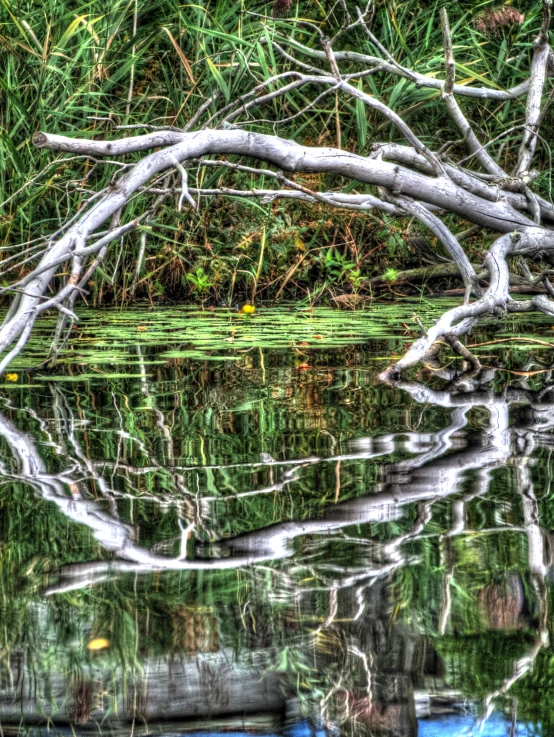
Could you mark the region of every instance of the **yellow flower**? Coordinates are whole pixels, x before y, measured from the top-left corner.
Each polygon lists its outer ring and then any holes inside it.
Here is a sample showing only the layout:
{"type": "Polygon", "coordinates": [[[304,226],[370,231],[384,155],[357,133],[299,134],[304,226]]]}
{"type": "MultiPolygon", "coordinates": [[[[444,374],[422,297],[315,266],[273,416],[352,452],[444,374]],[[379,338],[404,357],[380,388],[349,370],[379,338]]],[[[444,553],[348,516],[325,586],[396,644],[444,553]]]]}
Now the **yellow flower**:
{"type": "Polygon", "coordinates": [[[109,647],[109,640],[102,638],[95,638],[89,642],[87,646],[89,650],[101,650],[109,647]]]}
{"type": "Polygon", "coordinates": [[[249,315],[254,313],[256,308],[255,307],[255,306],[248,304],[244,304],[246,305],[243,305],[240,311],[242,314],[249,315]]]}
{"type": "Polygon", "coordinates": [[[6,381],[13,382],[17,382],[19,377],[17,373],[7,373],[5,377],[6,381]]]}

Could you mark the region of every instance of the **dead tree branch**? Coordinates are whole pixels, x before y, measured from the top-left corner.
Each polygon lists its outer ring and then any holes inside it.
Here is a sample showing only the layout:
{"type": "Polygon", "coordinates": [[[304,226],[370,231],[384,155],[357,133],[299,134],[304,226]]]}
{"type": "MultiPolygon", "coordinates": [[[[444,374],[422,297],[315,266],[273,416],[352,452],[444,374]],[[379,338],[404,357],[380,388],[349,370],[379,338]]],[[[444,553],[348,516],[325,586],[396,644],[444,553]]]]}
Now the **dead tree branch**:
{"type": "MultiPolygon", "coordinates": [[[[265,200],[294,199],[361,211],[378,209],[395,216],[413,215],[440,240],[465,283],[466,304],[446,312],[387,374],[388,379],[422,360],[437,339],[459,340],[483,315],[535,309],[554,317],[554,303],[542,294],[522,304],[510,300],[509,257],[535,258],[554,251],[554,205],[532,191],[538,172],[530,170],[547,104],[543,103],[553,53],[549,44],[550,2],[544,0],[543,22],[535,44],[528,80],[509,91],[456,85],[452,37],[446,12],[441,13],[446,79],[436,79],[401,65],[369,29],[366,21],[369,8],[353,22],[343,6],[344,21],[336,33],[327,38],[315,24],[293,19],[314,34],[322,48],[310,48],[275,31],[273,49],[286,66],[210,114],[220,95],[209,97],[185,128],[142,126],[151,132],[113,140],[96,140],[39,132],[32,141],[36,147],[117,165],[120,156],[144,155],[133,163],[127,160],[109,187],[89,197],[88,203],[51,238],[8,268],[34,263],[26,275],[3,289],[15,295],[0,330],[0,372],[24,349],[36,318],[50,308],[60,312],[58,340],[67,319],[75,320],[75,303],[108,251],[110,245],[150,220],[160,201],[175,195],[178,212],[186,205],[194,209],[197,197],[241,195],[265,200]],[[405,143],[373,144],[368,157],[331,147],[310,147],[281,137],[249,131],[251,111],[301,93],[295,114],[283,116],[289,122],[315,112],[329,90],[342,100],[356,101],[384,119],[405,143]],[[353,81],[381,71],[441,92],[441,98],[479,170],[470,170],[445,155],[450,143],[434,152],[400,115],[376,96],[367,93],[353,81]],[[488,142],[481,142],[456,100],[457,95],[495,101],[514,99],[527,93],[525,125],[510,125],[507,131],[523,133],[514,177],[509,176],[495,159],[488,142]],[[489,286],[483,295],[467,253],[441,217],[446,213],[459,218],[466,229],[468,223],[500,235],[486,254],[484,266],[489,275],[489,286]],[[367,34],[381,58],[336,48],[355,28],[367,34]],[[224,166],[232,182],[203,189],[192,173],[199,167],[224,166]],[[296,173],[320,173],[334,177],[336,185],[324,193],[302,186],[294,179],[296,173]],[[231,178],[242,173],[274,178],[279,186],[274,190],[239,187],[231,178]],[[126,206],[139,198],[147,199],[143,214],[125,222],[126,206]],[[50,292],[53,280],[65,264],[71,264],[61,286],[50,292]],[[358,192],[343,191],[344,181],[358,183],[358,192]],[[255,168],[251,159],[275,168],[255,168]],[[312,63],[299,62],[293,54],[306,56],[312,63]],[[172,183],[175,173],[180,179],[180,190],[172,183]],[[471,291],[478,299],[469,304],[471,291]],[[159,198],[149,206],[148,197],[159,198]]],[[[529,269],[523,277],[534,289],[539,280],[529,269]]],[[[145,247],[144,234],[136,268],[140,269],[145,247]]]]}

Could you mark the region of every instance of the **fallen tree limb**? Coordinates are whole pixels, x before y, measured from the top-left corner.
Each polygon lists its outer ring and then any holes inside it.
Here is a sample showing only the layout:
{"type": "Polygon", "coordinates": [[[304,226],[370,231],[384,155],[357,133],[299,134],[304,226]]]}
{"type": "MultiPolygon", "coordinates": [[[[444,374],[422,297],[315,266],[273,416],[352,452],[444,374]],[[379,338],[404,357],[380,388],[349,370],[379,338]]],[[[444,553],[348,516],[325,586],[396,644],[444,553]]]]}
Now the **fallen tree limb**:
{"type": "MultiPolygon", "coordinates": [[[[457,265],[453,263],[440,263],[428,266],[394,272],[394,276],[383,274],[360,282],[361,287],[367,287],[384,284],[397,285],[413,282],[426,282],[434,279],[445,278],[463,278],[457,265]]],[[[548,292],[543,284],[531,285],[522,277],[516,274],[509,273],[509,283],[513,292],[543,294],[548,292]]],[[[474,265],[477,279],[488,287],[488,271],[480,269],[474,265]]],[[[445,290],[444,294],[464,295],[465,290],[445,290]]]]}
{"type": "MultiPolygon", "coordinates": [[[[289,38],[273,47],[286,60],[285,70],[269,75],[246,93],[213,111],[217,95],[201,106],[195,120],[181,130],[171,126],[116,140],[96,140],[39,132],[32,141],[39,148],[115,162],[120,156],[144,155],[133,163],[126,160],[120,174],[105,190],[91,194],[88,203],[36,254],[38,262],[21,278],[3,289],[15,295],[0,330],[0,372],[23,350],[39,313],[52,308],[61,312],[56,341],[60,340],[67,320],[75,318],[74,306],[111,244],[150,219],[161,201],[175,196],[177,212],[185,205],[195,209],[199,196],[248,196],[263,200],[294,199],[361,211],[378,210],[395,217],[412,216],[439,239],[465,284],[465,304],[444,314],[390,371],[395,377],[424,358],[434,341],[448,334],[460,339],[482,315],[534,309],[554,316],[554,303],[541,293],[525,303],[513,303],[508,289],[513,281],[506,260],[515,254],[524,259],[540,258],[554,251],[554,205],[532,191],[538,172],[530,169],[535,152],[552,55],[548,39],[551,0],[544,0],[542,26],[535,45],[528,81],[509,91],[467,87],[456,84],[452,41],[446,12],[442,16],[446,80],[433,79],[401,66],[367,28],[364,13],[354,23],[346,22],[330,39],[317,29],[322,49],[310,49],[289,38]],[[393,141],[373,145],[367,157],[337,148],[308,146],[274,135],[245,130],[245,126],[257,123],[249,118],[253,109],[299,94],[299,107],[290,119],[302,118],[316,109],[328,90],[388,122],[405,143],[393,141]],[[418,134],[392,108],[354,83],[357,78],[382,70],[439,91],[474,160],[483,170],[468,169],[450,158],[451,141],[437,151],[430,150],[418,134]],[[507,130],[523,132],[515,175],[509,176],[493,156],[487,142],[481,141],[455,99],[458,94],[493,100],[512,99],[527,92],[525,125],[513,125],[507,130]],[[479,275],[444,218],[446,214],[501,235],[490,247],[479,275]],[[335,48],[346,33],[361,26],[382,54],[382,59],[335,48]],[[214,165],[241,179],[232,186],[222,182],[208,190],[201,187],[201,172],[214,165]],[[323,173],[334,183],[323,193],[297,183],[295,173],[323,173]],[[331,72],[297,60],[283,48],[287,43],[296,51],[329,65],[331,72]],[[143,214],[125,222],[126,206],[139,198],[146,198],[143,214]],[[252,177],[274,178],[280,186],[274,190],[252,187],[252,177]],[[361,72],[342,72],[342,63],[367,65],[361,72]],[[54,289],[52,281],[61,268],[68,276],[54,289]],[[488,278],[489,285],[484,295],[479,283],[488,278]],[[222,156],[248,158],[248,162],[227,159],[222,156]],[[250,176],[250,187],[239,186],[250,176]],[[472,291],[479,299],[469,304],[472,291]],[[199,122],[211,112],[203,128],[199,122]],[[266,169],[251,163],[264,162],[266,169]]],[[[523,268],[523,286],[535,288],[545,275],[523,268]]],[[[426,272],[417,270],[400,278],[426,278],[426,272]]],[[[135,274],[144,256],[144,235],[135,274]]],[[[25,264],[36,256],[26,254],[25,264]]]]}
{"type": "MultiPolygon", "coordinates": [[[[429,280],[440,278],[461,278],[460,272],[456,264],[448,263],[441,263],[439,264],[406,270],[396,271],[393,278],[386,275],[380,275],[361,282],[361,287],[384,284],[398,285],[410,282],[425,282],[429,280]]],[[[487,276],[487,272],[482,272],[477,276],[480,278],[487,276]]]]}
{"type": "Polygon", "coordinates": [[[490,285],[485,295],[472,304],[465,304],[447,311],[428,331],[426,335],[415,342],[401,360],[382,374],[382,378],[395,380],[400,378],[403,371],[421,361],[439,338],[448,334],[458,337],[468,332],[480,316],[497,312],[514,311],[521,312],[536,309],[547,314],[554,315],[554,303],[542,296],[538,296],[525,303],[517,303],[511,300],[509,293],[509,272],[506,260],[508,256],[517,254],[520,249],[529,252],[537,252],[554,248],[554,233],[537,228],[529,228],[523,234],[515,233],[502,236],[494,242],[485,259],[485,266],[490,276],[490,285]]]}

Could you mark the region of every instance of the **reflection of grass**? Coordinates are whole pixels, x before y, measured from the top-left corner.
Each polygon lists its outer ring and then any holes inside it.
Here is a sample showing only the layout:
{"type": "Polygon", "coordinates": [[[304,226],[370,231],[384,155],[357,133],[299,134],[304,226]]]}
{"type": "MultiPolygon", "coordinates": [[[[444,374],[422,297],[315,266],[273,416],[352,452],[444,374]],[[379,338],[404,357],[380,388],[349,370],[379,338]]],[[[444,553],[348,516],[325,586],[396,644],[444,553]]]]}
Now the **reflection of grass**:
{"type": "MultiPolygon", "coordinates": [[[[45,444],[39,447],[49,471],[65,468],[70,445],[60,411],[76,423],[76,436],[91,459],[110,465],[97,467],[117,493],[127,496],[116,499],[118,517],[137,526],[140,544],[151,549],[159,544],[164,555],[176,555],[180,549],[177,504],[184,500],[169,461],[166,435],[157,422],[152,408],[164,412],[171,429],[174,464],[190,466],[180,474],[183,487],[201,496],[228,496],[270,485],[279,479],[284,469],[259,466],[202,470],[201,465],[258,462],[264,452],[277,459],[327,456],[347,447],[348,438],[374,432],[387,405],[384,387],[366,386],[362,371],[343,371],[344,355],[330,353],[324,360],[333,382],[326,378],[319,392],[294,369],[294,354],[268,354],[264,385],[260,366],[255,363],[246,371],[233,365],[219,370],[214,381],[208,378],[202,364],[169,367],[148,378],[149,396],[145,396],[141,380],[135,375],[101,382],[93,394],[76,384],[52,389],[41,383],[26,397],[39,416],[50,419],[51,442],[27,411],[16,412],[18,424],[45,444]],[[153,467],[141,474],[111,473],[114,459],[132,468],[153,467]],[[337,398],[336,407],[327,407],[328,393],[337,398]],[[60,455],[52,441],[67,449],[60,455]]],[[[69,522],[53,504],[38,499],[26,485],[15,483],[0,487],[1,543],[0,597],[10,603],[1,615],[0,650],[24,650],[37,671],[88,667],[87,663],[123,663],[135,669],[145,652],[167,654],[180,649],[168,624],[184,604],[209,607],[221,621],[223,642],[242,644],[242,614],[232,622],[221,608],[237,605],[253,596],[248,574],[234,572],[166,574],[141,577],[120,576],[115,584],[100,584],[93,589],[58,595],[42,603],[39,590],[56,582],[56,570],[66,564],[107,558],[86,528],[69,522]],[[110,648],[92,655],[85,646],[93,638],[107,638],[110,648]]],[[[280,492],[215,503],[196,534],[199,540],[231,536],[268,526],[281,520],[316,517],[335,500],[336,463],[307,466],[297,480],[280,492]]],[[[365,492],[377,483],[378,465],[352,461],[341,464],[341,501],[365,492]]],[[[94,482],[83,482],[82,491],[94,498],[99,494],[94,482]]],[[[277,604],[270,639],[278,638],[279,626],[277,604]]],[[[336,559],[348,564],[353,552],[338,553],[336,559]]],[[[1,457],[12,463],[10,450],[2,444],[1,457]]],[[[257,613],[257,619],[267,625],[269,615],[257,613]]],[[[353,367],[360,356],[352,353],[353,367]]]]}
{"type": "Polygon", "coordinates": [[[474,636],[436,638],[433,643],[438,652],[445,660],[448,682],[452,688],[459,689],[470,698],[482,698],[488,693],[500,687],[504,679],[510,677],[513,673],[514,662],[528,652],[533,642],[533,634],[528,631],[520,631],[512,633],[488,631],[474,636]]]}
{"type": "MultiPolygon", "coordinates": [[[[351,450],[351,440],[409,430],[430,435],[448,424],[450,410],[416,405],[405,395],[375,382],[370,356],[358,350],[341,348],[313,353],[319,368],[309,377],[296,371],[294,351],[248,351],[240,362],[215,365],[193,361],[149,368],[145,385],[136,366],[125,377],[88,384],[36,385],[32,392],[22,387],[19,408],[6,410],[19,427],[39,440],[41,453],[50,473],[67,468],[74,453],[68,433],[69,427],[113,492],[113,503],[103,499],[99,485],[85,472],[80,491],[135,528],[138,544],[167,556],[180,554],[179,510],[187,521],[192,511],[201,518],[193,536],[216,554],[218,540],[290,520],[317,519],[335,503],[378,490],[384,464],[407,456],[407,450],[377,459],[323,462],[303,467],[297,479],[279,491],[234,499],[235,494],[268,487],[280,481],[285,468],[267,465],[265,454],[276,460],[331,456],[351,450]],[[206,496],[219,498],[207,506],[206,496]]],[[[129,573],[91,587],[43,599],[40,591],[57,581],[57,569],[67,564],[110,558],[84,526],[69,522],[53,504],[38,499],[24,482],[0,485],[0,600],[2,604],[1,652],[22,653],[38,674],[71,673],[75,683],[96,668],[112,672],[110,698],[115,705],[116,681],[139,675],[146,657],[181,657],[204,647],[233,647],[238,654],[265,649],[264,666],[285,670],[300,689],[316,681],[304,668],[303,654],[310,643],[305,628],[325,621],[330,611],[327,590],[306,598],[309,623],[292,607],[291,585],[316,588],[325,577],[318,568],[330,564],[348,569],[367,564],[372,542],[405,534],[413,524],[417,510],[409,505],[401,518],[378,524],[353,526],[333,537],[317,535],[299,537],[294,543],[295,558],[239,571],[165,573],[136,577],[129,573]],[[110,647],[94,653],[86,648],[92,638],[106,638],[110,647]]],[[[452,542],[457,564],[452,585],[452,628],[494,644],[496,635],[478,627],[474,590],[499,570],[515,570],[524,578],[528,566],[526,547],[518,531],[480,537],[477,528],[494,524],[495,502],[514,502],[514,476],[506,471],[494,474],[490,499],[469,502],[466,515],[478,534],[452,542]]],[[[404,551],[420,560],[394,573],[393,620],[405,620],[436,639],[444,573],[439,537],[451,526],[451,501],[436,501],[425,538],[405,546],[404,551]]],[[[323,333],[317,310],[314,316],[286,313],[303,327],[323,333]]],[[[462,652],[452,655],[463,670],[481,665],[462,652]]],[[[202,322],[220,329],[229,316],[200,315],[202,322]]],[[[534,474],[546,479],[548,456],[543,448],[534,474]]],[[[476,409],[469,418],[471,431],[486,426],[476,409]]],[[[1,443],[0,458],[11,465],[11,452],[1,443]]],[[[327,630],[317,640],[322,649],[333,639],[327,630]]],[[[319,671],[317,684],[325,692],[327,671],[319,671]]],[[[110,330],[119,331],[121,315],[114,315],[110,330]]],[[[494,681],[485,668],[482,686],[494,681]]],[[[132,339],[131,329],[123,339],[124,350],[132,339]]],[[[445,658],[452,639],[444,638],[445,658]]],[[[525,644],[527,632],[516,633],[525,644]]],[[[85,327],[92,337],[93,323],[85,327]]]]}
{"type": "MultiPolygon", "coordinates": [[[[90,458],[100,464],[96,467],[116,493],[114,504],[120,519],[136,526],[139,544],[167,556],[179,554],[180,532],[177,510],[206,496],[229,496],[230,500],[213,502],[193,535],[201,543],[264,528],[281,521],[317,518],[335,502],[337,463],[321,463],[303,468],[297,480],[277,492],[233,500],[234,493],[259,489],[279,481],[286,468],[237,465],[260,462],[264,453],[276,459],[327,456],[347,451],[350,438],[376,434],[384,425],[397,430],[405,426],[405,402],[381,385],[375,385],[359,351],[318,352],[322,377],[307,379],[296,371],[293,351],[251,352],[247,367],[231,363],[209,370],[203,362],[157,368],[148,375],[147,393],[135,366],[127,377],[105,380],[100,373],[94,391],[79,383],[48,386],[44,381],[34,387],[14,414],[19,426],[43,442],[40,450],[49,471],[66,468],[71,445],[64,422],[73,422],[77,439],[90,458]],[[172,448],[171,463],[167,436],[154,410],[161,412],[170,431],[172,448]],[[23,407],[29,406],[49,423],[42,429],[23,407]],[[139,472],[114,471],[114,461],[139,472]],[[177,482],[173,466],[186,466],[177,482]],[[202,469],[202,464],[230,467],[202,469]],[[65,447],[60,454],[54,444],[65,447]]],[[[270,563],[258,570],[168,573],[140,576],[120,575],[117,580],[43,599],[39,592],[58,581],[56,571],[68,564],[109,558],[85,527],[68,521],[57,507],[40,499],[22,483],[0,486],[1,547],[0,600],[9,602],[2,612],[0,652],[24,653],[28,665],[38,674],[69,673],[76,687],[93,672],[109,672],[106,703],[115,709],[118,679],[125,683],[140,675],[146,657],[184,657],[198,647],[230,647],[245,656],[250,650],[265,651],[263,666],[285,671],[305,695],[315,678],[304,667],[305,629],[282,584],[287,565],[270,563]],[[92,652],[86,645],[95,638],[107,639],[110,647],[92,652]],[[271,592],[281,593],[281,600],[268,601],[271,592]]],[[[330,560],[347,567],[361,563],[359,546],[319,537],[294,543],[300,557],[307,554],[310,564],[330,560]]],[[[340,469],[340,501],[367,493],[378,483],[380,465],[390,457],[379,462],[344,461],[340,469]]],[[[321,320],[306,315],[290,316],[298,324],[322,335],[321,320]]],[[[431,410],[419,425],[434,430],[444,423],[444,412],[431,410]]],[[[95,481],[81,483],[82,494],[99,499],[104,510],[114,509],[102,499],[95,481]]],[[[327,595],[317,595],[315,614],[321,623],[328,614],[327,595]]],[[[291,579],[299,585],[312,574],[300,566],[291,579]]],[[[362,526],[351,534],[365,541],[373,532],[362,526]]],[[[0,454],[11,464],[11,452],[2,444],[0,454]]],[[[317,684],[326,689],[325,675],[318,674],[317,684]]]]}

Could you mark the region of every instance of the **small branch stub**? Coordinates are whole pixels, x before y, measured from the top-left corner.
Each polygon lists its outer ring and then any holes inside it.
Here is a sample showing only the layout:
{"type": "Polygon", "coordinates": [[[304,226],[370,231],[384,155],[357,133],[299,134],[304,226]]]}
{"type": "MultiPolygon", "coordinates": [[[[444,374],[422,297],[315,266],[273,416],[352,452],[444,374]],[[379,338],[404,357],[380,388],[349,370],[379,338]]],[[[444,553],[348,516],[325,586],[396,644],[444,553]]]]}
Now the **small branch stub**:
{"type": "Polygon", "coordinates": [[[38,148],[43,148],[47,147],[48,139],[47,135],[42,132],[38,131],[33,135],[32,140],[33,145],[38,148]]]}

